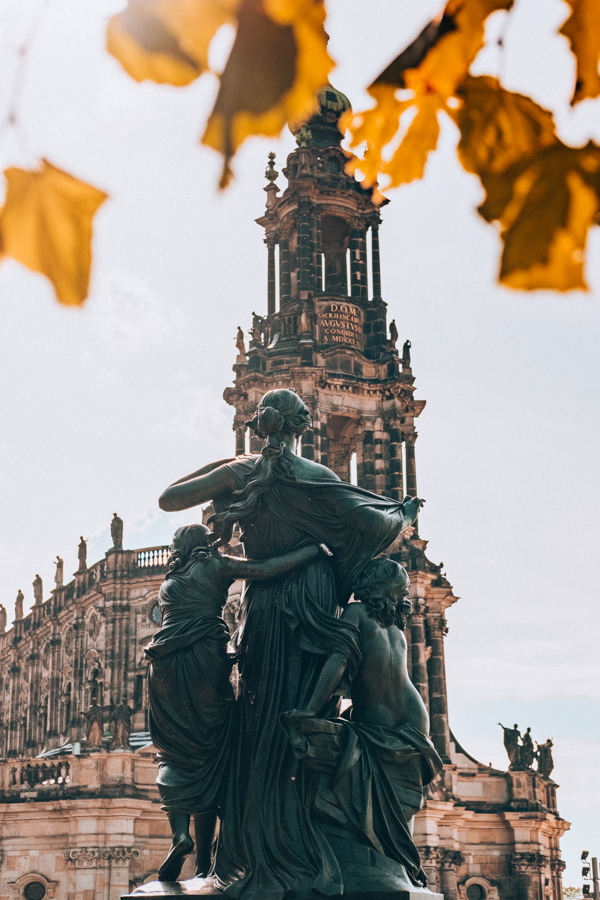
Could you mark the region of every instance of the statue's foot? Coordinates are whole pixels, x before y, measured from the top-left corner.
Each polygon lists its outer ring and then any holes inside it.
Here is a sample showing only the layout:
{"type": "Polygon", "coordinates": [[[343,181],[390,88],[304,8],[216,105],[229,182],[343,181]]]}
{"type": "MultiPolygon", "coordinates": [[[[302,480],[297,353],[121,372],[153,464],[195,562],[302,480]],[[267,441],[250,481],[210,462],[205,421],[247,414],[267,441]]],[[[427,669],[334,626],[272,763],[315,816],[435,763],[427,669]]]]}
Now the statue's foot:
{"type": "Polygon", "coordinates": [[[159,881],[171,882],[176,881],[181,871],[185,857],[193,851],[194,844],[189,834],[173,841],[167,857],[158,870],[158,877],[159,881]]]}

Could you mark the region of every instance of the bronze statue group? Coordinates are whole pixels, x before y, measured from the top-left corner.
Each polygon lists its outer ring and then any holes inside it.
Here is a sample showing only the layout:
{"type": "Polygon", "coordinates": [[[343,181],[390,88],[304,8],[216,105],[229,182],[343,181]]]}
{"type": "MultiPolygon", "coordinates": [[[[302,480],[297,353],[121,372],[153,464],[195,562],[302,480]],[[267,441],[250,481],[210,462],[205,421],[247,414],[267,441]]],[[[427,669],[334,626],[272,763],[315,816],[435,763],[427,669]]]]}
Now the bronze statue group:
{"type": "Polygon", "coordinates": [[[184,526],[174,536],[167,577],[159,592],[163,623],[145,652],[149,660],[150,732],[160,756],[158,786],[174,839],[159,873],[160,881],[175,881],[193,845],[189,818],[194,817],[197,877],[205,880],[205,892],[255,900],[349,895],[369,891],[426,890],[426,882],[411,832],[411,819],[422,804],[423,788],[443,767],[428,736],[428,712],[408,676],[403,628],[410,608],[407,573],[396,561],[379,555],[414,521],[421,503],[416,497],[397,502],[341,481],[330,469],[295,454],[296,439],[312,425],[308,409],[296,392],[278,389],[265,394],[249,427],[265,441],[261,453],[215,462],[173,483],[159,499],[163,510],[181,510],[212,501],[212,531],[201,525],[184,526]],[[245,581],[239,628],[231,639],[222,615],[230,585],[239,578],[245,581]],[[228,543],[238,522],[246,558],[224,555],[218,548],[228,543]],[[351,697],[351,706],[340,715],[341,696],[351,697]],[[239,671],[235,693],[230,676],[234,663],[239,671]]]}

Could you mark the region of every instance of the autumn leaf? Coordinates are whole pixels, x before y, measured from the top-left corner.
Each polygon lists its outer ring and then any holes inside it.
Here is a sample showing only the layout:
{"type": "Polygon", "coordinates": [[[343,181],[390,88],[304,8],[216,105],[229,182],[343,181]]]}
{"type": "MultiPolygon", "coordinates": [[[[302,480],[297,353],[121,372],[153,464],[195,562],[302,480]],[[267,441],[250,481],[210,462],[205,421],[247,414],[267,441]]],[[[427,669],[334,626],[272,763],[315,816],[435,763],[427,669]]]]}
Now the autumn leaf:
{"type": "Polygon", "coordinates": [[[237,36],[221,78],[220,90],[201,142],[214,148],[224,156],[224,166],[220,186],[225,187],[231,177],[230,160],[245,139],[252,134],[277,135],[287,122],[295,128],[316,109],[317,89],[327,82],[333,62],[327,51],[327,38],[324,28],[325,13],[323,0],[243,0],[239,11],[237,36]]]}
{"type": "Polygon", "coordinates": [[[482,178],[488,196],[478,211],[486,220],[500,222],[504,246],[500,270],[500,282],[512,288],[523,289],[587,290],[583,268],[588,229],[594,224],[600,208],[600,147],[590,142],[585,148],[572,148],[557,142],[534,155],[519,161],[498,174],[490,172],[482,178]]]}
{"type": "Polygon", "coordinates": [[[456,93],[462,104],[459,108],[450,112],[461,133],[458,151],[460,161],[465,169],[481,176],[487,173],[502,172],[514,163],[547,147],[560,143],[555,133],[552,114],[538,105],[529,97],[503,89],[495,78],[488,76],[467,76],[456,93]]]}
{"type": "Polygon", "coordinates": [[[389,188],[422,177],[429,153],[436,148],[439,132],[438,111],[449,112],[448,101],[453,96],[483,44],[485,20],[493,12],[500,9],[509,10],[514,0],[450,0],[441,15],[427,25],[419,35],[378,77],[368,89],[376,102],[375,108],[355,115],[352,120],[346,122],[352,133],[352,148],[366,141],[368,146],[364,164],[353,160],[349,166],[350,170],[360,168],[371,185],[380,174],[390,176],[389,188]],[[401,132],[403,115],[410,109],[416,110],[415,116],[395,150],[389,148],[401,132]],[[399,88],[412,92],[412,98],[399,100],[395,95],[399,88]]]}
{"type": "Polygon", "coordinates": [[[4,254],[13,258],[31,270],[45,275],[52,281],[59,301],[66,305],[81,305],[87,297],[90,276],[92,224],[93,216],[108,195],[63,171],[43,159],[39,170],[31,171],[15,168],[6,169],[7,190],[5,204],[0,216],[0,235],[4,254]]]}
{"type": "Polygon", "coordinates": [[[179,86],[187,85],[207,70],[209,45],[215,33],[223,24],[233,23],[241,0],[129,0],[125,9],[110,19],[107,30],[107,49],[123,66],[129,75],[138,81],[147,80],[179,86]]]}
{"type": "Polygon", "coordinates": [[[577,72],[575,88],[571,103],[575,104],[585,99],[600,96],[600,76],[599,72],[600,58],[600,2],[596,0],[566,0],[573,11],[559,32],[567,37],[577,61],[577,72]]]}

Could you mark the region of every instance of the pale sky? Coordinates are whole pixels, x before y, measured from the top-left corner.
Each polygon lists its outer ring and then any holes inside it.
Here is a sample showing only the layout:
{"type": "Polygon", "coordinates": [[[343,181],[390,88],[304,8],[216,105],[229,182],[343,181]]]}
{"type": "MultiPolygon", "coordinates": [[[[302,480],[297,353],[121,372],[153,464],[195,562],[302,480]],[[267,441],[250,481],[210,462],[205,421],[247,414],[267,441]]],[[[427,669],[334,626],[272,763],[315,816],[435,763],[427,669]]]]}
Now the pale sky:
{"type": "MultiPolygon", "coordinates": [[[[125,545],[131,549],[168,542],[176,526],[199,518],[200,513],[159,514],[156,500],[165,485],[189,471],[233,452],[232,416],[221,395],[232,379],[237,324],[248,329],[252,310],[266,311],[266,251],[255,218],[263,214],[266,154],[274,148],[281,167],[293,139],[249,141],[235,160],[236,181],[224,195],[216,191],[220,160],[197,142],[217,87],[211,75],[184,89],[133,82],[103,49],[105,18],[122,6],[121,0],[51,0],[32,47],[19,102],[21,131],[5,135],[0,146],[1,165],[31,166],[40,155],[111,194],[96,219],[92,292],[83,311],[58,307],[48,282],[6,259],[0,267],[0,489],[3,501],[0,599],[11,615],[18,587],[32,603],[31,581],[39,571],[49,596],[57,552],[66,560],[66,575],[75,569],[79,535],[89,538],[89,562],[98,560],[110,545],[108,526],[114,510],[125,520],[125,545]]],[[[497,233],[473,212],[483,195],[480,186],[456,161],[454,126],[444,122],[439,152],[430,159],[424,181],[390,192],[381,232],[383,293],[403,341],[410,337],[419,397],[428,401],[419,423],[417,458],[419,493],[428,500],[420,522],[432,561],[441,561],[460,601],[448,614],[447,665],[451,725],[461,744],[482,762],[507,767],[498,721],[532,727],[535,740],[554,739],[559,810],[574,826],[562,841],[567,884],[580,885],[578,859],[581,848],[600,854],[595,771],[600,764],[598,585],[598,495],[600,292],[600,229],[592,233],[588,257],[589,294],[514,293],[495,285],[500,246],[497,233]]],[[[600,100],[569,109],[574,64],[564,39],[551,34],[568,13],[561,0],[519,0],[501,52],[494,46],[480,55],[475,72],[501,73],[506,88],[524,91],[556,113],[560,134],[571,143],[600,140],[600,100]]],[[[359,109],[369,104],[363,89],[441,7],[440,0],[328,0],[331,52],[340,64],[331,79],[359,109]]],[[[0,110],[5,110],[18,45],[39,5],[31,0],[0,0],[0,110]]],[[[231,37],[223,31],[214,55],[218,63],[231,37]]],[[[498,34],[505,14],[499,13],[489,27],[498,34]]]]}

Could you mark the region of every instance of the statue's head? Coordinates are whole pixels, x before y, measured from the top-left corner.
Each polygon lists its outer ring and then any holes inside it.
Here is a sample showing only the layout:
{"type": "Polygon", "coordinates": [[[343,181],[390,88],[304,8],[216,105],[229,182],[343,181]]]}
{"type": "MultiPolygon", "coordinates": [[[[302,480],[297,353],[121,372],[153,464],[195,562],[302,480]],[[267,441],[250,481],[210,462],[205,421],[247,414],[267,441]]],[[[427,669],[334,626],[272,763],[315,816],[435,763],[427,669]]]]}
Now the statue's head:
{"type": "Polygon", "coordinates": [[[175,532],[170,549],[169,562],[168,566],[170,572],[181,567],[189,558],[194,550],[208,550],[208,540],[211,533],[210,529],[206,526],[202,524],[190,524],[192,525],[182,526],[175,532]]]}
{"type": "Polygon", "coordinates": [[[406,624],[406,617],[412,609],[412,604],[407,598],[410,583],[407,572],[399,563],[386,557],[381,557],[371,561],[353,587],[354,598],[361,601],[367,608],[368,614],[383,627],[390,627],[394,625],[403,630],[406,624]]]}
{"type": "Polygon", "coordinates": [[[280,438],[285,434],[291,434],[300,435],[310,428],[312,423],[309,411],[306,405],[299,395],[294,391],[286,389],[280,389],[267,392],[260,401],[255,417],[250,421],[246,423],[256,434],[264,439],[268,439],[272,435],[280,438]]]}

